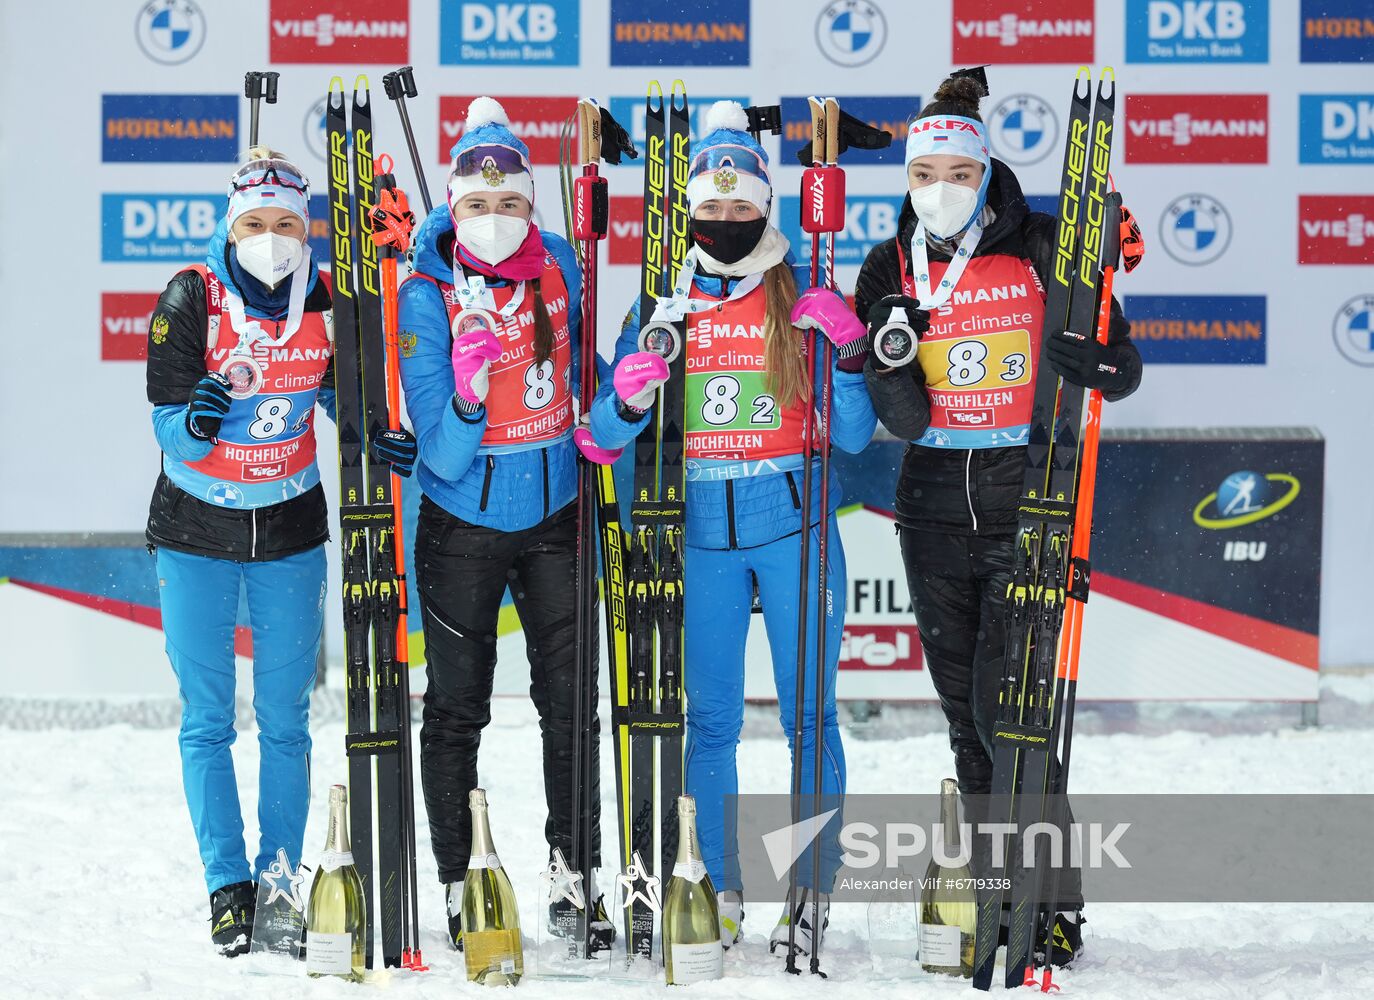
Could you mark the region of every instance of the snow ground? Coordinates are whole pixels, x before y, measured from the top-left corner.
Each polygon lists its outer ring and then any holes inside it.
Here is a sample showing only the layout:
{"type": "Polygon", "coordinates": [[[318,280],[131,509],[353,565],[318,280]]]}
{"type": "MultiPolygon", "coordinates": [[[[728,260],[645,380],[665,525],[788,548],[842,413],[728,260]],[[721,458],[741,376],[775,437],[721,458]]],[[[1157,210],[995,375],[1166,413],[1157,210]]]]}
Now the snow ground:
{"type": "MultiPolygon", "coordinates": [[[[359,996],[352,984],[307,980],[297,967],[267,959],[221,960],[210,950],[200,866],[179,783],[174,713],[161,709],[134,726],[126,722],[90,728],[33,728],[44,721],[80,714],[12,701],[0,703],[0,760],[5,761],[0,826],[0,977],[3,997],[314,998],[359,996]]],[[[1087,956],[1059,979],[1066,994],[1087,998],[1367,997],[1374,972],[1374,905],[1088,905],[1087,956]]],[[[1324,681],[1322,728],[1296,730],[1294,711],[1240,709],[1117,711],[1084,707],[1074,757],[1074,791],[1279,792],[1374,792],[1374,674],[1335,675],[1324,681]]],[[[867,955],[863,905],[836,905],[825,952],[828,981],[786,977],[765,942],[777,914],[772,906],[748,912],[745,941],[727,955],[725,981],[693,987],[693,996],[801,1000],[855,990],[891,997],[969,995],[962,980],[876,980],[867,955]]],[[[482,778],[491,799],[494,835],[521,902],[528,957],[535,920],[536,874],[543,857],[543,805],[535,714],[527,701],[499,700],[484,741],[482,778]]],[[[932,711],[892,712],[851,729],[845,740],[852,791],[934,790],[950,768],[949,749],[932,711]]],[[[461,958],[443,945],[443,892],[433,877],[422,804],[419,850],[423,945],[432,970],[423,975],[374,973],[375,986],[397,997],[436,998],[480,990],[464,981],[461,958]]],[[[314,714],[314,798],[305,859],[312,864],[323,841],[327,787],[345,777],[341,699],[335,690],[318,694],[314,714]]],[[[787,754],[770,709],[752,709],[741,749],[743,791],[782,791],[786,783],[787,754]]],[[[664,987],[600,982],[540,981],[528,977],[518,988],[523,996],[629,998],[664,987]]],[[[257,749],[251,722],[244,723],[235,751],[245,813],[254,816],[257,749]]],[[[614,788],[606,758],[605,816],[614,788]]]]}

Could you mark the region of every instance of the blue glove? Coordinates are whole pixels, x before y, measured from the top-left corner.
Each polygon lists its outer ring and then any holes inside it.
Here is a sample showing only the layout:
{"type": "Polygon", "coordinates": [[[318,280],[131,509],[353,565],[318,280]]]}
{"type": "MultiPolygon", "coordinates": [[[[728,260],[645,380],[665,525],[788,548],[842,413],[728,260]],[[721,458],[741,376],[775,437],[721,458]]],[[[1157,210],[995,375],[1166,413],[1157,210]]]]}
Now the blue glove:
{"type": "Polygon", "coordinates": [[[395,473],[403,478],[411,476],[418,452],[418,448],[415,437],[410,431],[402,429],[396,430],[387,429],[381,432],[372,442],[372,453],[375,459],[390,466],[395,473]]]}
{"type": "Polygon", "coordinates": [[[209,373],[195,385],[186,412],[186,425],[190,434],[198,440],[216,440],[224,417],[229,411],[232,399],[230,393],[231,383],[227,377],[219,373],[209,373]]]}

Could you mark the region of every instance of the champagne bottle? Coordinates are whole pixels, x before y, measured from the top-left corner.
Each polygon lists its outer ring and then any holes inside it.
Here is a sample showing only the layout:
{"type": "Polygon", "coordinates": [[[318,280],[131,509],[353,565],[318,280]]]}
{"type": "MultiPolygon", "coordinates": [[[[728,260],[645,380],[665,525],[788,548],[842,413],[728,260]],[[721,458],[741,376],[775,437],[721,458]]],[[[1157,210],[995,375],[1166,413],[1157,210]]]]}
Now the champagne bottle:
{"type": "Polygon", "coordinates": [[[716,891],[705,867],[697,838],[695,802],[693,796],[683,795],[678,798],[678,844],[676,861],[667,889],[663,913],[663,945],[666,981],[671,986],[723,978],[723,952],[720,939],[719,914],[716,891]]]}
{"type": "Polygon", "coordinates": [[[461,912],[465,961],[468,980],[486,985],[515,985],[523,975],[523,951],[517,904],[511,883],[494,849],[489,821],[486,794],[482,788],[475,788],[469,794],[472,829],[471,855],[463,887],[461,912]]]}
{"type": "MultiPolygon", "coordinates": [[[[978,909],[976,892],[968,864],[941,864],[938,858],[933,857],[927,869],[921,894],[919,940],[919,956],[922,968],[929,972],[970,978],[973,973],[973,958],[978,909]]],[[[955,779],[947,778],[941,782],[941,815],[945,859],[957,859],[961,853],[960,834],[958,822],[958,787],[955,779]]]]}
{"type": "Polygon", "coordinates": [[[309,896],[306,924],[306,971],[311,977],[338,976],[357,982],[363,982],[365,970],[365,950],[367,919],[362,883],[352,858],[348,824],[348,792],[344,785],[333,785],[330,790],[327,840],[309,896]]]}

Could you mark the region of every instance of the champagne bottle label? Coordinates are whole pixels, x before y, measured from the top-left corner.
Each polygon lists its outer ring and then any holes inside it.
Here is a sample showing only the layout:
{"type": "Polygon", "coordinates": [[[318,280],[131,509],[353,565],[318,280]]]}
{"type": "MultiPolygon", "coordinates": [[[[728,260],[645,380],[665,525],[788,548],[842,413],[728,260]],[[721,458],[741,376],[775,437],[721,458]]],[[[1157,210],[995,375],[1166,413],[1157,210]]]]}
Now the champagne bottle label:
{"type": "Polygon", "coordinates": [[[675,943],[671,945],[672,985],[688,985],[693,983],[721,979],[723,975],[723,949],[718,940],[706,943],[698,944],[675,943]]]}
{"type": "Polygon", "coordinates": [[[703,861],[693,858],[686,860],[677,860],[672,873],[673,877],[679,877],[695,884],[700,883],[706,874],[706,867],[703,861]]]}
{"type": "Polygon", "coordinates": [[[501,863],[497,854],[493,852],[485,855],[473,855],[469,860],[468,869],[486,869],[495,870],[501,868],[501,863]]]}
{"type": "Polygon", "coordinates": [[[319,864],[320,871],[326,873],[334,871],[342,867],[355,864],[351,851],[342,852],[326,850],[321,856],[319,864]]]}
{"type": "Polygon", "coordinates": [[[347,976],[352,973],[352,935],[345,933],[334,934],[312,931],[308,936],[306,955],[307,972],[320,975],[336,975],[347,976]]]}
{"type": "Polygon", "coordinates": [[[919,928],[918,954],[921,965],[951,968],[960,967],[962,931],[959,927],[943,925],[922,923],[919,928]]]}

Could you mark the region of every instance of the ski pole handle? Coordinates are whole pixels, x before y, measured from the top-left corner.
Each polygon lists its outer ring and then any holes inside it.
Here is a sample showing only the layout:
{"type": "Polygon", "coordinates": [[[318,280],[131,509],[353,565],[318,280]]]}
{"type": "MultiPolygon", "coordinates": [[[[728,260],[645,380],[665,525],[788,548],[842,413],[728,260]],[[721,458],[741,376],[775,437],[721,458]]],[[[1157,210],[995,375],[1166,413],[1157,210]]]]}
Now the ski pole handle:
{"type": "Polygon", "coordinates": [[[386,96],[396,104],[405,139],[417,180],[420,194],[427,215],[432,211],[433,206],[411,124],[405,99],[416,97],[418,93],[414,80],[413,67],[408,65],[383,75],[383,85],[386,96]]]}
{"type": "Polygon", "coordinates": [[[244,94],[250,103],[249,147],[258,145],[260,101],[264,100],[269,104],[275,104],[277,100],[277,88],[279,73],[274,71],[250,71],[245,74],[244,94]]]}

